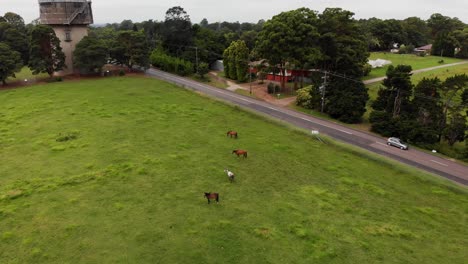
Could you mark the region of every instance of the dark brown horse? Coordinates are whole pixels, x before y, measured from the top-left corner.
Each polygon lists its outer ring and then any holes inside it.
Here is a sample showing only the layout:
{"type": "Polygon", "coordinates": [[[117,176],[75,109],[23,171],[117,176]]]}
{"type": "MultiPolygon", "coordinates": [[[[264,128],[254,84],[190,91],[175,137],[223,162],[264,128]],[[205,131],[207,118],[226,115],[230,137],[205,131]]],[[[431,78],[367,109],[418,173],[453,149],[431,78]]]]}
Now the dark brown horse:
{"type": "Polygon", "coordinates": [[[218,204],[219,200],[219,194],[217,193],[204,193],[204,197],[206,197],[208,201],[208,204],[210,204],[210,200],[213,199],[215,199],[218,204]]]}
{"type": "Polygon", "coordinates": [[[230,131],[227,132],[227,136],[230,136],[232,138],[233,137],[237,139],[238,137],[238,133],[235,131],[230,130],[230,131]]]}
{"type": "Polygon", "coordinates": [[[242,155],[244,158],[247,158],[247,151],[243,150],[234,150],[233,149],[232,154],[236,154],[238,157],[242,155]]]}

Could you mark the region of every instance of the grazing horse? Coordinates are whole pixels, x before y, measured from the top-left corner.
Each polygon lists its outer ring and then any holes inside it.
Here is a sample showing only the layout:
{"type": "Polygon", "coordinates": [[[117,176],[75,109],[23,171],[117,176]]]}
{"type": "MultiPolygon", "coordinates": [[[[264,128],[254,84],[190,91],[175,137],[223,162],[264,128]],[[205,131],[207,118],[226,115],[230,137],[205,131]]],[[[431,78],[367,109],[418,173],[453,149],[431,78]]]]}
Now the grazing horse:
{"type": "Polygon", "coordinates": [[[234,153],[239,157],[241,155],[245,158],[247,158],[247,151],[243,150],[233,150],[232,153],[233,155],[234,153]]]}
{"type": "Polygon", "coordinates": [[[233,135],[234,137],[235,138],[237,139],[238,137],[238,133],[235,131],[230,130],[230,131],[227,132],[227,136],[230,136],[232,139],[233,135]]]}
{"type": "Polygon", "coordinates": [[[218,204],[219,200],[219,194],[217,193],[204,193],[204,197],[206,197],[208,201],[208,204],[210,204],[210,200],[213,199],[215,199],[218,204]]]}
{"type": "Polygon", "coordinates": [[[227,175],[231,183],[234,181],[234,177],[235,177],[234,173],[230,171],[227,169],[224,170],[224,171],[227,175]]]}

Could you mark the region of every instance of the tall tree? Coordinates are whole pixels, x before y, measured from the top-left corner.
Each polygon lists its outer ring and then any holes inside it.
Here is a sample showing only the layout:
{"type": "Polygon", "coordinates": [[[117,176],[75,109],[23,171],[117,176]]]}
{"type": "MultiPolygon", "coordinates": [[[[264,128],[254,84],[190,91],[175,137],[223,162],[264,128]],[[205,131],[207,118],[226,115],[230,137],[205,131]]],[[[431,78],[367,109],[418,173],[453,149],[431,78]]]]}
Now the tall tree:
{"type": "Polygon", "coordinates": [[[198,57],[200,61],[206,62],[210,64],[217,60],[222,58],[222,53],[225,49],[223,36],[220,34],[207,28],[201,27],[194,25],[194,31],[195,35],[194,42],[195,46],[198,47],[198,57]]]}
{"type": "Polygon", "coordinates": [[[18,51],[21,55],[24,64],[27,64],[29,56],[29,42],[28,37],[27,30],[22,17],[14,13],[9,12],[5,14],[3,22],[0,19],[0,42],[4,42],[8,44],[13,50],[18,51]]]}
{"type": "Polygon", "coordinates": [[[462,30],[455,30],[455,31],[451,33],[452,37],[456,40],[456,47],[460,50],[455,55],[456,57],[461,58],[468,58],[468,26],[467,26],[462,30]]]}
{"type": "Polygon", "coordinates": [[[453,113],[449,123],[445,129],[444,132],[444,138],[446,139],[450,146],[453,146],[457,141],[461,142],[465,140],[466,133],[468,129],[466,118],[465,116],[458,112],[454,112],[456,113],[453,113]]]}
{"type": "Polygon", "coordinates": [[[401,110],[409,105],[409,101],[412,94],[413,86],[410,79],[412,70],[411,66],[407,65],[399,65],[396,67],[390,65],[386,72],[387,77],[383,82],[384,87],[379,90],[377,99],[372,104],[373,109],[380,111],[384,111],[392,115],[393,118],[398,117],[400,114],[401,110]]]}
{"type": "Polygon", "coordinates": [[[430,29],[425,21],[417,17],[409,17],[402,21],[402,27],[405,32],[407,37],[407,42],[404,44],[411,44],[417,47],[425,45],[429,43],[430,37],[430,29]]]}
{"type": "Polygon", "coordinates": [[[7,23],[20,30],[24,29],[25,27],[24,19],[19,15],[15,13],[11,12],[8,12],[4,14],[3,18],[7,23]]]}
{"type": "Polygon", "coordinates": [[[146,68],[149,66],[149,47],[145,36],[143,32],[139,31],[138,32],[132,31],[120,31],[117,37],[110,50],[111,57],[115,59],[121,63],[127,65],[131,70],[134,65],[146,68]]]}
{"type": "Polygon", "coordinates": [[[457,74],[457,75],[449,77],[443,82],[441,93],[442,91],[443,116],[441,123],[439,127],[439,141],[441,140],[443,135],[443,131],[446,125],[449,112],[453,113],[460,112],[463,105],[455,103],[458,101],[462,101],[462,97],[463,95],[462,91],[467,88],[468,82],[468,75],[464,74],[457,74]],[[460,96],[460,100],[456,100],[460,96]]]}
{"type": "Polygon", "coordinates": [[[7,44],[3,43],[0,42],[0,81],[4,84],[2,85],[6,85],[6,79],[11,76],[11,77],[15,77],[15,72],[17,72],[21,70],[22,64],[20,53],[11,49],[7,44]]]}
{"type": "Polygon", "coordinates": [[[128,30],[133,30],[134,24],[132,20],[124,20],[120,23],[119,28],[119,30],[125,31],[128,30]]]}
{"type": "Polygon", "coordinates": [[[60,41],[57,37],[53,29],[46,25],[36,25],[32,31],[31,36],[31,42],[30,53],[29,66],[33,74],[48,73],[51,77],[53,73],[61,70],[66,67],[65,62],[65,56],[60,46],[60,41]]]}
{"type": "Polygon", "coordinates": [[[465,27],[464,23],[457,18],[451,18],[437,13],[432,15],[427,21],[428,26],[431,30],[432,37],[434,41],[432,49],[432,53],[433,55],[453,57],[457,44],[457,40],[452,36],[452,32],[457,30],[461,30],[465,27]]]}
{"type": "Polygon", "coordinates": [[[317,29],[318,21],[316,12],[306,8],[300,8],[298,9],[281,13],[275,16],[263,24],[263,28],[258,37],[256,45],[257,53],[263,58],[267,59],[269,64],[279,68],[283,77],[281,83],[283,89],[285,87],[286,63],[301,64],[308,62],[315,62],[320,55],[320,51],[318,45],[319,34],[317,29]]]}
{"type": "Polygon", "coordinates": [[[394,43],[400,44],[407,43],[407,36],[403,28],[401,21],[393,19],[386,20],[374,19],[370,21],[369,28],[373,36],[375,36],[378,40],[380,50],[387,50],[393,48],[394,43]]]}
{"type": "Polygon", "coordinates": [[[326,70],[334,71],[354,77],[359,77],[363,76],[363,70],[364,66],[367,62],[369,54],[367,51],[367,44],[364,35],[361,31],[356,21],[352,18],[355,13],[337,8],[327,8],[319,16],[319,22],[320,26],[318,27],[320,35],[319,41],[322,55],[318,63],[320,68],[326,70]]]}
{"type": "Polygon", "coordinates": [[[83,73],[94,73],[99,72],[106,62],[108,55],[108,50],[104,42],[94,36],[86,36],[77,44],[75,49],[73,53],[74,60],[73,62],[75,67],[83,73]]]}
{"type": "Polygon", "coordinates": [[[441,103],[441,99],[439,91],[442,89],[442,82],[437,77],[432,79],[424,78],[415,86],[414,92],[414,96],[411,102],[411,106],[412,108],[409,114],[410,117],[415,119],[422,125],[427,127],[431,127],[435,129],[439,126],[441,119],[442,121],[443,111],[441,103]]]}
{"type": "Polygon", "coordinates": [[[246,81],[247,77],[249,60],[249,50],[244,41],[240,40],[233,43],[235,45],[234,52],[236,68],[236,76],[238,81],[242,82],[246,81]]]}
{"type": "Polygon", "coordinates": [[[437,143],[439,127],[443,119],[443,110],[439,92],[442,86],[441,81],[437,78],[427,79],[429,78],[423,78],[416,86],[414,90],[414,96],[411,102],[411,104],[406,114],[405,119],[411,120],[413,131],[408,131],[408,138],[414,142],[434,144],[433,143],[437,143]]]}
{"type": "Polygon", "coordinates": [[[163,30],[162,34],[164,42],[164,47],[170,54],[174,55],[178,55],[186,49],[193,44],[192,24],[189,16],[183,8],[179,6],[176,6],[171,8],[166,11],[165,20],[163,26],[163,30]]]}
{"type": "Polygon", "coordinates": [[[326,112],[332,117],[347,123],[357,123],[361,121],[362,116],[366,111],[366,104],[369,98],[367,89],[361,81],[350,81],[350,80],[337,77],[332,77],[327,88],[325,108],[326,112]]]}
{"type": "Polygon", "coordinates": [[[249,51],[244,41],[239,40],[232,43],[223,53],[225,69],[225,73],[226,77],[243,82],[246,80],[247,75],[248,71],[249,55],[249,51]]]}

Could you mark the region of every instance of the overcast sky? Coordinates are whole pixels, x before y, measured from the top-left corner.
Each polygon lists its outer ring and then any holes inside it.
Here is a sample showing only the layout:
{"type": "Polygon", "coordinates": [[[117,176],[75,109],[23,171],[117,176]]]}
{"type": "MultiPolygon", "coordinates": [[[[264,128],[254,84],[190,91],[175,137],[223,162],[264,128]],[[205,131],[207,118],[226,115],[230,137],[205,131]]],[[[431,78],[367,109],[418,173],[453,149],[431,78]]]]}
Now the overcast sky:
{"type": "MultiPolygon", "coordinates": [[[[165,13],[170,7],[181,6],[187,11],[193,23],[199,23],[203,18],[207,18],[209,22],[227,21],[234,22],[256,22],[261,19],[267,20],[281,12],[302,7],[306,7],[321,12],[327,7],[340,7],[355,13],[355,18],[366,18],[375,17],[385,19],[393,18],[400,19],[416,16],[426,20],[432,13],[440,13],[446,16],[456,17],[468,24],[468,0],[360,0],[238,0],[231,1],[223,0],[106,0],[93,0],[94,23],[104,23],[119,22],[126,18],[138,22],[150,19],[163,21],[165,13]]],[[[39,17],[38,0],[0,0],[0,15],[8,11],[20,14],[27,23],[39,17]]]]}

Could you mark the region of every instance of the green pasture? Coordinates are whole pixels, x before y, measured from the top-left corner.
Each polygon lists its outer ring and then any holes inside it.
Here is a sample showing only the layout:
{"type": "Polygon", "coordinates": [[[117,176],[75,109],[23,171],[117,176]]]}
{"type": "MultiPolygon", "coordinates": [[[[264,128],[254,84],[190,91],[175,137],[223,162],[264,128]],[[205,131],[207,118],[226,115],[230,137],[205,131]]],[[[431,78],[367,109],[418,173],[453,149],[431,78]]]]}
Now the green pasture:
{"type": "MultiPolygon", "coordinates": [[[[432,56],[427,56],[423,57],[412,54],[395,54],[383,52],[372,52],[370,55],[369,60],[383,59],[391,61],[394,66],[402,64],[407,65],[411,65],[413,70],[415,70],[433,67],[462,61],[461,59],[452,58],[448,57],[432,56]],[[442,60],[445,61],[442,63],[438,63],[442,60]]],[[[362,79],[366,80],[380,77],[384,77],[388,68],[388,64],[387,66],[380,68],[372,69],[371,73],[367,76],[362,79]]]]}
{"type": "Polygon", "coordinates": [[[468,232],[466,226],[468,211],[468,192],[464,188],[419,171],[334,142],[324,137],[324,144],[302,131],[266,119],[164,82],[142,77],[121,77],[98,80],[54,83],[26,88],[0,91],[0,263],[426,263],[467,263],[468,232]],[[220,193],[220,203],[208,205],[202,194],[209,191],[220,193]],[[248,150],[248,159],[238,158],[230,153],[237,148],[248,150]],[[222,170],[227,167],[236,174],[236,182],[231,184],[222,170]],[[232,129],[239,131],[239,140],[227,138],[225,132],[232,129]]]}
{"type": "MultiPolygon", "coordinates": [[[[424,78],[433,78],[437,77],[442,81],[457,74],[468,74],[468,64],[460,64],[462,65],[449,66],[451,67],[437,69],[425,72],[416,73],[411,76],[412,83],[415,85],[424,78]]],[[[368,88],[369,96],[371,100],[376,100],[378,93],[378,91],[382,84],[382,82],[376,82],[378,83],[373,83],[365,86],[368,88]]]]}

